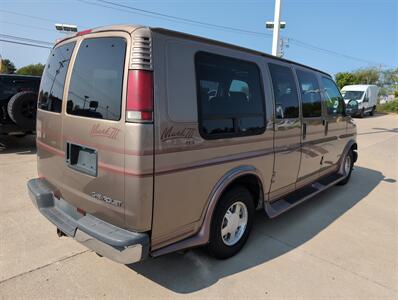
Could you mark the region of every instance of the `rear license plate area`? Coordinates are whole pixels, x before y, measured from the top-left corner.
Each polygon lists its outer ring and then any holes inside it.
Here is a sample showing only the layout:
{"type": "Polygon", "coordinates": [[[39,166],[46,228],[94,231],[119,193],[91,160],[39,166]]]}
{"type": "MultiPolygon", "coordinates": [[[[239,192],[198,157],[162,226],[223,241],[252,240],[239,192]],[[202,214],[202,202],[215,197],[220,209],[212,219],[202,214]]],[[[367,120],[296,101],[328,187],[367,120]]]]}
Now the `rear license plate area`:
{"type": "Polygon", "coordinates": [[[71,168],[80,172],[96,177],[98,168],[98,155],[96,150],[83,145],[79,145],[71,143],[66,143],[66,164],[71,168]]]}

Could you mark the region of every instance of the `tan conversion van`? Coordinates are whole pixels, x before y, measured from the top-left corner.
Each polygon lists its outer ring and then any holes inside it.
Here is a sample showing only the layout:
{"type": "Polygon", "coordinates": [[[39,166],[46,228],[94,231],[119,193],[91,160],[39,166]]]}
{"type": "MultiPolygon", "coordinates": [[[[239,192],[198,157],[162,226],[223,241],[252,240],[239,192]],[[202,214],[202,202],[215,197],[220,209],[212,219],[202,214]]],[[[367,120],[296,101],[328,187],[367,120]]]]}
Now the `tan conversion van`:
{"type": "MultiPolygon", "coordinates": [[[[38,178],[27,182],[30,197],[41,213],[56,225],[58,234],[72,237],[101,255],[125,264],[187,248],[206,246],[213,255],[219,258],[227,258],[237,253],[245,243],[252,228],[255,209],[262,209],[272,218],[336,184],[345,184],[349,179],[353,165],[357,158],[356,127],[348,114],[339,90],[329,75],[321,71],[255,51],[207,39],[163,29],[138,26],[110,26],[80,32],[57,43],[50,55],[42,78],[38,102],[37,122],[38,178]]],[[[349,105],[351,113],[357,109],[354,103],[349,105]]]]}

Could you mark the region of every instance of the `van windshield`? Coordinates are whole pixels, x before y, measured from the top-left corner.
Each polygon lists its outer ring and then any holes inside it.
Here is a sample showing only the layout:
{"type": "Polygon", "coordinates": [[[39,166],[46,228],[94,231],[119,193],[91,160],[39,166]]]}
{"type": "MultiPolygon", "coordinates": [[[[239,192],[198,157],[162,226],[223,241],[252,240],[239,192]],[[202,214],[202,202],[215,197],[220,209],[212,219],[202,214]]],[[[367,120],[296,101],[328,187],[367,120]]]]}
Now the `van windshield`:
{"type": "Polygon", "coordinates": [[[342,91],[344,100],[359,100],[361,99],[364,92],[362,91],[342,91]]]}

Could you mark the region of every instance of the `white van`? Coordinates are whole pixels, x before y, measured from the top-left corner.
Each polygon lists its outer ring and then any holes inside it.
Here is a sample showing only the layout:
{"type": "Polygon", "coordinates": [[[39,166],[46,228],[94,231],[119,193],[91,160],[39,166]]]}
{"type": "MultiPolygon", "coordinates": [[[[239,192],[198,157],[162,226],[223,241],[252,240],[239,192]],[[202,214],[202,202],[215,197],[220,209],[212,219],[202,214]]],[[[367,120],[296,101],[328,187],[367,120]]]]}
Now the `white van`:
{"type": "Polygon", "coordinates": [[[361,117],[363,117],[365,113],[369,113],[369,115],[373,116],[376,108],[377,100],[378,93],[379,89],[376,85],[347,85],[342,88],[341,92],[344,98],[346,104],[351,100],[356,100],[359,106],[358,115],[361,117]]]}

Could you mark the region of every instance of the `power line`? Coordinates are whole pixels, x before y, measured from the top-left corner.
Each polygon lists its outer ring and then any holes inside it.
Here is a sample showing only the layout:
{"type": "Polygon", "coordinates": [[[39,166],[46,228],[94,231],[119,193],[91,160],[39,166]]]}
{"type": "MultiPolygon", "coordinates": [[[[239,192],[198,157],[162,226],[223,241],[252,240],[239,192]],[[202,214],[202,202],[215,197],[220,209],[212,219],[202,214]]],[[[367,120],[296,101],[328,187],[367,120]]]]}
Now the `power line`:
{"type": "MultiPolygon", "coordinates": [[[[165,19],[169,21],[173,20],[182,23],[194,25],[209,28],[214,28],[220,30],[237,32],[243,34],[258,35],[270,38],[272,35],[268,33],[243,29],[198,21],[186,18],[174,16],[166,14],[134,7],[105,0],[95,0],[100,3],[90,2],[86,0],[77,0],[77,1],[88,4],[121,11],[145,16],[165,19]],[[105,3],[106,5],[100,4],[105,3]]],[[[319,47],[293,38],[289,38],[290,41],[297,46],[317,52],[322,52],[331,55],[339,56],[344,58],[362,62],[372,65],[382,65],[380,63],[366,60],[335,51],[319,47]]],[[[56,20],[34,16],[0,9],[1,12],[27,17],[49,22],[57,22],[56,20]]],[[[46,44],[51,44],[53,43],[43,42],[46,44]]],[[[24,26],[21,23],[17,25],[24,26]]],[[[29,26],[33,28],[35,26],[29,26]]],[[[43,30],[45,28],[39,28],[43,30]]]]}
{"type": "MultiPolygon", "coordinates": [[[[76,0],[88,4],[99,6],[110,9],[114,9],[126,12],[134,13],[146,16],[150,15],[158,17],[166,18],[168,20],[174,20],[178,22],[181,22],[209,28],[210,27],[223,30],[227,30],[247,34],[251,34],[264,36],[271,37],[272,35],[267,33],[255,31],[248,30],[227,26],[220,25],[204,22],[194,20],[186,18],[179,17],[157,12],[138,8],[105,0],[95,0],[101,3],[96,3],[90,2],[86,0],[76,0]],[[103,3],[114,6],[114,7],[107,6],[100,4],[103,3]],[[116,7],[120,9],[114,8],[116,7]]],[[[331,55],[339,56],[348,59],[364,62],[371,65],[377,64],[380,65],[380,63],[375,62],[359,58],[335,51],[327,49],[322,48],[293,38],[288,39],[297,46],[319,52],[322,52],[331,55]]]]}
{"type": "Polygon", "coordinates": [[[18,26],[28,28],[41,30],[55,33],[55,31],[48,28],[41,27],[32,25],[29,25],[17,23],[5,21],[0,21],[0,23],[14,25],[14,26],[18,26]]]}
{"type": "Polygon", "coordinates": [[[32,44],[33,43],[27,43],[14,41],[2,39],[0,39],[0,42],[3,42],[16,44],[28,46],[37,47],[41,48],[52,49],[52,47],[45,46],[32,44]]]}
{"type": "Polygon", "coordinates": [[[266,36],[271,37],[272,35],[268,33],[249,30],[232,27],[204,22],[190,19],[166,14],[148,10],[136,8],[131,6],[104,0],[95,0],[101,3],[95,3],[84,0],[76,0],[82,2],[88,4],[99,6],[111,9],[116,9],[112,7],[99,4],[102,3],[116,7],[123,8],[117,10],[133,13],[133,11],[137,14],[146,16],[150,15],[155,16],[158,18],[160,17],[164,19],[177,21],[178,22],[187,23],[203,27],[212,28],[216,28],[220,30],[224,30],[238,32],[246,34],[250,34],[266,36]]]}
{"type": "Polygon", "coordinates": [[[30,18],[44,21],[49,22],[58,22],[55,20],[46,18],[35,16],[30,15],[16,12],[6,10],[2,9],[0,9],[0,12],[2,12],[15,15],[26,17],[30,18]]]}
{"type": "Polygon", "coordinates": [[[38,40],[26,38],[12,35],[0,34],[0,37],[5,38],[11,39],[15,39],[23,42],[32,43],[44,44],[49,45],[53,45],[54,43],[38,40]]]}
{"type": "Polygon", "coordinates": [[[341,53],[335,51],[322,48],[319,47],[296,39],[290,38],[289,37],[289,42],[295,44],[300,47],[305,48],[319,52],[323,52],[334,55],[343,57],[349,59],[367,63],[369,64],[382,65],[381,63],[366,60],[341,53]]]}
{"type": "MultiPolygon", "coordinates": [[[[52,19],[41,17],[31,15],[17,12],[1,9],[0,8],[0,12],[1,12],[14,15],[30,18],[47,22],[52,23],[52,24],[59,23],[59,20],[52,19]]],[[[23,26],[29,26],[27,25],[17,24],[23,26]]],[[[80,25],[76,24],[77,23],[71,22],[73,23],[79,26],[82,26],[80,25]]],[[[31,26],[32,28],[34,27],[32,26],[31,26]]],[[[10,23],[9,21],[8,23],[10,23]]]]}

